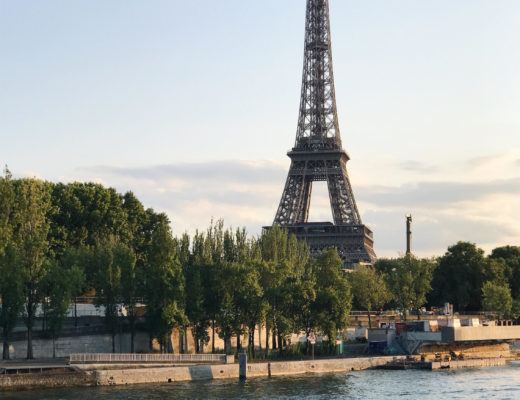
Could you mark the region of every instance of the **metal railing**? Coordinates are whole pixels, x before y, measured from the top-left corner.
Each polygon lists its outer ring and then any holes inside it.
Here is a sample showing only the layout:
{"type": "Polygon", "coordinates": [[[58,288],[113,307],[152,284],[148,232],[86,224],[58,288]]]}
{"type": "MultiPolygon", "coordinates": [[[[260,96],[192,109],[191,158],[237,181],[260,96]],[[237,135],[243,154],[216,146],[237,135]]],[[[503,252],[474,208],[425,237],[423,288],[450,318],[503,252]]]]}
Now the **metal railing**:
{"type": "Polygon", "coordinates": [[[70,364],[79,363],[135,363],[140,362],[145,363],[156,362],[179,363],[226,363],[226,354],[138,354],[96,353],[91,354],[70,354],[70,364]]]}

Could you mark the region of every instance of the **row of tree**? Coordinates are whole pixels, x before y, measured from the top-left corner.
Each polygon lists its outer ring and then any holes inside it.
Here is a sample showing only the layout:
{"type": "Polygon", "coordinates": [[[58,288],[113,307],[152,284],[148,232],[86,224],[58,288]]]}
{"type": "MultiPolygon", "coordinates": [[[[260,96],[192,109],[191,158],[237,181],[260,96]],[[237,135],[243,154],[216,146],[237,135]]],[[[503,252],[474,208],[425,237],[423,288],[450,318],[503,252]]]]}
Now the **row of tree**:
{"type": "Polygon", "coordinates": [[[271,348],[282,350],[292,332],[319,332],[333,338],[348,324],[351,305],[359,309],[397,308],[405,312],[427,305],[440,306],[450,301],[459,312],[492,308],[497,311],[504,303],[507,313],[520,295],[520,247],[496,248],[488,258],[474,244],[461,242],[449,248],[445,255],[437,259],[420,259],[410,256],[397,259],[381,259],[372,267],[361,267],[351,274],[344,274],[336,249],[327,249],[316,259],[310,258],[308,247],[276,226],[257,237],[249,237],[243,229],[225,229],[222,221],[212,224],[205,232],[173,238],[167,216],[144,208],[131,192],[120,195],[113,189],[90,183],[55,184],[34,179],[13,179],[7,169],[0,181],[0,322],[4,359],[9,356],[9,340],[16,324],[22,319],[27,327],[27,357],[32,358],[32,335],[37,312],[43,311],[46,332],[54,339],[60,335],[71,301],[87,292],[95,295],[95,305],[104,307],[106,324],[112,334],[112,347],[115,352],[115,337],[122,324],[122,307],[126,311],[124,321],[131,333],[132,352],[138,317],[138,301],[146,304],[144,324],[151,340],[156,338],[163,349],[168,352],[171,330],[175,327],[185,334],[190,328],[196,340],[196,351],[208,345],[215,351],[214,337],[219,334],[229,352],[232,337],[237,337],[237,348],[243,347],[240,336],[248,335],[248,347],[254,352],[255,330],[262,325],[266,327],[265,343],[271,342],[271,348]]]}
{"type": "Polygon", "coordinates": [[[183,276],[166,214],[157,214],[151,209],[145,209],[131,192],[121,195],[114,190],[90,183],[55,184],[34,179],[13,179],[8,169],[0,180],[0,323],[3,345],[3,358],[9,358],[9,339],[21,318],[27,327],[27,358],[33,358],[32,340],[36,315],[44,312],[44,330],[54,339],[60,334],[71,303],[75,298],[87,292],[95,294],[95,304],[105,308],[106,322],[115,338],[121,314],[121,307],[125,306],[132,335],[132,347],[135,328],[137,298],[144,297],[159,310],[150,309],[148,325],[154,336],[160,336],[172,326],[185,318],[179,303],[183,301],[183,276]]]}
{"type": "MultiPolygon", "coordinates": [[[[230,350],[231,337],[236,336],[238,351],[243,345],[239,338],[247,333],[249,350],[255,357],[255,331],[258,326],[266,325],[265,343],[271,342],[271,348],[282,350],[290,333],[319,331],[333,338],[348,325],[351,303],[350,287],[346,275],[341,271],[342,262],[335,249],[327,249],[316,259],[309,258],[309,250],[305,243],[298,242],[293,236],[289,237],[286,230],[274,227],[257,238],[248,238],[244,230],[224,230],[221,220],[205,232],[196,234],[191,244],[186,234],[177,243],[186,284],[186,315],[191,324],[196,343],[196,350],[201,351],[203,346],[209,343],[208,328],[215,329],[224,340],[226,351],[230,350]]],[[[216,348],[212,340],[212,352],[216,348]]]]}
{"type": "Polygon", "coordinates": [[[120,194],[96,184],[55,184],[34,179],[12,179],[8,170],[0,180],[0,325],[2,329],[3,357],[9,358],[9,339],[21,318],[27,327],[27,358],[33,358],[32,343],[36,316],[43,312],[46,332],[54,339],[60,335],[71,301],[85,293],[94,293],[96,306],[104,307],[106,324],[112,334],[112,348],[115,352],[115,337],[122,324],[122,308],[126,311],[124,319],[131,333],[131,351],[138,321],[137,303],[143,301],[146,306],[144,325],[151,339],[157,339],[163,349],[167,352],[172,328],[179,328],[183,334],[192,329],[198,352],[209,343],[208,328],[224,339],[226,350],[230,350],[231,337],[249,333],[248,344],[254,353],[255,327],[264,324],[267,328],[266,342],[271,339],[273,348],[282,349],[289,333],[319,331],[334,338],[348,323],[351,302],[350,287],[346,276],[341,270],[342,262],[334,249],[326,249],[318,259],[311,259],[306,245],[289,236],[285,230],[275,227],[256,238],[249,237],[244,230],[225,229],[221,220],[204,231],[174,239],[167,216],[144,208],[132,193],[120,194]]]}
{"type": "Polygon", "coordinates": [[[486,310],[495,311],[502,315],[518,318],[520,314],[520,247],[508,246],[496,248],[486,257],[483,250],[478,248],[474,243],[460,242],[450,247],[442,257],[427,259],[420,259],[410,255],[396,259],[379,259],[373,267],[367,266],[359,268],[350,275],[354,300],[354,306],[366,310],[383,308],[400,310],[404,315],[411,310],[418,310],[423,306],[438,307],[447,302],[453,304],[455,311],[460,313],[486,310]]]}

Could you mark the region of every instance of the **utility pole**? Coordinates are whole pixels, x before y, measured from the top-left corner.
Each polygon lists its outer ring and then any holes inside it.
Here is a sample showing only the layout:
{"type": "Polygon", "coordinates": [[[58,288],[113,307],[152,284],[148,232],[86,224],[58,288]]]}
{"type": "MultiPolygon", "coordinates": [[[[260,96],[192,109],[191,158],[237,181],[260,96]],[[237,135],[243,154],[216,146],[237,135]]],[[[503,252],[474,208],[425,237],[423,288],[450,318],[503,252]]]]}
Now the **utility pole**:
{"type": "Polygon", "coordinates": [[[411,244],[412,234],[411,229],[412,219],[412,215],[407,213],[406,218],[406,254],[407,256],[411,255],[411,244]]]}

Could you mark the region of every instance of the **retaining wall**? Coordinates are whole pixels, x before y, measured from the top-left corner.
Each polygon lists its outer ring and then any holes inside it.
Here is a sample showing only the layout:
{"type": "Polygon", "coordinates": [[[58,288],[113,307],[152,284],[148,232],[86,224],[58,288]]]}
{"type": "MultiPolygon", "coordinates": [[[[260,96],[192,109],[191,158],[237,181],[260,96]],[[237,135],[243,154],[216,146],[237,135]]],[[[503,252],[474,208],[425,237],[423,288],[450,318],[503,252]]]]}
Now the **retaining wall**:
{"type": "MultiPolygon", "coordinates": [[[[197,380],[228,379],[239,379],[239,365],[214,365],[165,368],[135,369],[96,371],[97,385],[118,385],[142,383],[160,383],[197,380]]],[[[247,367],[247,377],[265,377],[315,373],[324,373],[345,372],[366,369],[386,364],[392,361],[404,359],[403,356],[397,357],[380,357],[344,359],[263,363],[249,363],[247,367]]]]}
{"type": "Polygon", "coordinates": [[[431,362],[431,370],[450,368],[448,369],[469,368],[487,367],[494,366],[504,366],[507,364],[507,360],[504,358],[492,358],[488,359],[462,360],[431,362]]]}
{"type": "Polygon", "coordinates": [[[87,386],[92,386],[96,385],[95,372],[71,372],[69,373],[45,373],[37,374],[33,373],[13,375],[0,375],[0,391],[27,390],[41,388],[70,387],[87,386]]]}
{"type": "MultiPolygon", "coordinates": [[[[111,335],[86,335],[84,336],[78,336],[58,338],[56,341],[56,357],[67,357],[73,353],[112,353],[112,339],[111,335]]],[[[49,339],[33,339],[33,350],[34,358],[48,358],[52,357],[53,351],[53,342],[49,339]]],[[[21,359],[26,357],[27,353],[27,340],[10,342],[10,359],[21,359]]],[[[123,353],[130,352],[130,333],[123,333],[122,338],[120,334],[116,334],[115,347],[117,352],[123,353]]],[[[137,332],[134,340],[135,352],[146,352],[149,350],[148,335],[142,332],[137,332]]],[[[0,349],[3,344],[0,340],[0,349]]]]}

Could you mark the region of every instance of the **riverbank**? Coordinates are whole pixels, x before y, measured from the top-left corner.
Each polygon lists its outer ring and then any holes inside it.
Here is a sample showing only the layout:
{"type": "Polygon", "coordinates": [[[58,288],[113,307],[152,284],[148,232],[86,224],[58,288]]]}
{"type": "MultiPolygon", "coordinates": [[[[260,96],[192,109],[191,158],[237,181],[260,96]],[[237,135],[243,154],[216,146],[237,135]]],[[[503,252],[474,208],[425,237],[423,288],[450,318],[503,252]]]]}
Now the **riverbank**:
{"type": "MultiPolygon", "coordinates": [[[[127,365],[83,364],[71,367],[46,371],[42,373],[25,373],[0,375],[0,391],[25,390],[29,389],[86,386],[107,386],[136,384],[184,382],[189,381],[239,379],[239,364],[195,365],[176,366],[168,365],[127,365]]],[[[402,359],[404,356],[376,357],[326,359],[310,361],[302,361],[249,363],[247,367],[247,378],[264,378],[293,375],[349,372],[369,369],[402,359]]]]}
{"type": "Polygon", "coordinates": [[[374,369],[341,373],[306,375],[295,375],[283,377],[248,379],[245,383],[238,380],[214,380],[181,382],[173,384],[153,384],[46,389],[4,393],[0,393],[0,398],[4,400],[119,400],[123,399],[142,400],[158,399],[165,400],[193,399],[234,400],[250,399],[265,400],[280,398],[287,400],[343,399],[362,400],[395,400],[416,399],[427,400],[450,399],[468,400],[479,399],[517,399],[520,395],[520,388],[518,384],[518,375],[520,371],[520,363],[513,362],[504,367],[449,370],[442,370],[434,373],[426,370],[378,370],[374,369]]]}
{"type": "Polygon", "coordinates": [[[96,373],[92,371],[66,370],[58,370],[56,371],[48,371],[41,373],[31,373],[0,375],[0,391],[13,391],[69,387],[87,387],[96,386],[96,373]]]}
{"type": "MultiPolygon", "coordinates": [[[[42,388],[131,385],[136,384],[155,384],[196,381],[219,380],[239,380],[239,364],[195,365],[174,366],[170,365],[102,365],[84,364],[60,370],[50,370],[43,373],[35,373],[4,375],[0,375],[0,390],[9,391],[42,388]]],[[[290,376],[309,374],[343,373],[386,367],[405,361],[406,356],[383,356],[375,357],[325,359],[309,361],[285,361],[254,363],[247,363],[247,378],[264,378],[290,376]]],[[[476,359],[458,364],[452,368],[468,367],[473,368],[502,365],[506,365],[507,360],[476,359]]],[[[450,368],[447,364],[437,368],[450,368]]]]}
{"type": "MultiPolygon", "coordinates": [[[[227,364],[225,365],[203,365],[168,368],[160,368],[105,370],[95,370],[97,385],[120,385],[142,383],[167,383],[200,380],[231,379],[239,379],[239,364],[227,364]]],[[[364,370],[380,366],[399,359],[404,359],[404,356],[390,357],[376,357],[329,359],[307,361],[248,363],[247,368],[247,378],[265,378],[279,376],[320,373],[333,373],[364,370]]]]}

